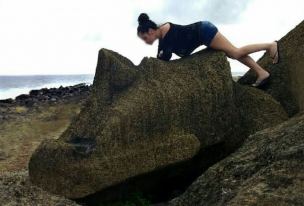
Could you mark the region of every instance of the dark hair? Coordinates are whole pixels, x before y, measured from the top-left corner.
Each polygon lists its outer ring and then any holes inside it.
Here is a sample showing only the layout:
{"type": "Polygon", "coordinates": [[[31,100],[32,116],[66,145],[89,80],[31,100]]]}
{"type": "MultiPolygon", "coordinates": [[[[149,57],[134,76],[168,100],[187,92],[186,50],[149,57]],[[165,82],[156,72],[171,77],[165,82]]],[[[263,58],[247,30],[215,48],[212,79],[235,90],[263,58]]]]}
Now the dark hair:
{"type": "Polygon", "coordinates": [[[149,28],[151,28],[155,30],[158,28],[158,25],[154,22],[151,20],[150,20],[149,16],[145,13],[141,13],[138,18],[139,27],[138,25],[137,30],[137,34],[138,36],[139,32],[144,33],[148,32],[149,28]]]}

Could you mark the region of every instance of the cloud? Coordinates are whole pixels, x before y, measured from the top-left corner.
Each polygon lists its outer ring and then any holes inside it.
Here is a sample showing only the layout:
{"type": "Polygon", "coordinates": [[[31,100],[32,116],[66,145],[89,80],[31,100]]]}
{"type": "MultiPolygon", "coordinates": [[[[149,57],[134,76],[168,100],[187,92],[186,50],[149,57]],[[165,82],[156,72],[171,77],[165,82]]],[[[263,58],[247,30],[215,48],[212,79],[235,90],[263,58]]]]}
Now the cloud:
{"type": "Polygon", "coordinates": [[[217,24],[229,24],[238,22],[242,13],[246,11],[248,4],[252,2],[252,0],[241,1],[223,0],[170,0],[166,0],[160,9],[154,10],[150,13],[153,14],[155,20],[160,21],[172,21],[184,23],[188,23],[203,20],[207,20],[217,24]]]}
{"type": "Polygon", "coordinates": [[[95,33],[91,34],[86,34],[83,38],[84,41],[94,41],[92,42],[97,41],[102,41],[102,35],[99,33],[95,33]]]}
{"type": "MultiPolygon", "coordinates": [[[[137,66],[144,57],[156,57],[158,43],[157,41],[152,45],[147,45],[137,36],[136,31],[138,24],[137,19],[140,13],[146,12],[156,24],[163,23],[169,21],[179,24],[187,24],[202,20],[208,20],[216,25],[225,37],[238,47],[254,43],[264,43],[279,39],[292,29],[304,19],[304,0],[295,0],[288,2],[284,0],[190,0],[113,0],[109,1],[91,0],[38,0],[0,0],[0,75],[55,74],[72,74],[95,73],[97,57],[99,49],[106,48],[115,51],[128,58],[137,66]]],[[[232,66],[232,71],[247,71],[248,67],[228,58],[232,66]]],[[[264,52],[258,52],[251,55],[256,59],[264,52]]],[[[172,59],[180,58],[173,54],[172,59]]],[[[197,50],[202,49],[200,46],[197,50]]]]}
{"type": "Polygon", "coordinates": [[[208,3],[203,5],[205,6],[202,8],[203,19],[208,19],[216,24],[230,24],[238,22],[240,19],[241,14],[246,11],[247,7],[252,1],[252,0],[239,1],[223,0],[211,0],[213,1],[208,1],[208,3]]]}

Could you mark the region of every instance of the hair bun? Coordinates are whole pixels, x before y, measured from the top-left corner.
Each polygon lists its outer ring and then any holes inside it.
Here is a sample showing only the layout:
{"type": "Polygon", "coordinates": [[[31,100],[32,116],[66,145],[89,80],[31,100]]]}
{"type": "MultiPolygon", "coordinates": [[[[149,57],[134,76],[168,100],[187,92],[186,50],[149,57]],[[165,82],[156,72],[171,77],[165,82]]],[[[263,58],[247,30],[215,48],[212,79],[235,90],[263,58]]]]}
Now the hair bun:
{"type": "Polygon", "coordinates": [[[148,15],[145,13],[141,13],[138,18],[138,22],[140,26],[141,25],[149,21],[150,20],[148,15]]]}

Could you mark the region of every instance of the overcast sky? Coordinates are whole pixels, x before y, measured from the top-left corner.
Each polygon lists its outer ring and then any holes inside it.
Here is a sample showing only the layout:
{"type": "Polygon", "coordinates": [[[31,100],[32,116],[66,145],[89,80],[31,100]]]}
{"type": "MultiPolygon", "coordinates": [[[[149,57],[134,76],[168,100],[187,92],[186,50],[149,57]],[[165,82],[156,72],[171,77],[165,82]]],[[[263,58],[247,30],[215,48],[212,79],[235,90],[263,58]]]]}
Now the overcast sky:
{"type": "MultiPolygon", "coordinates": [[[[97,0],[0,0],[0,75],[64,74],[95,74],[98,52],[102,48],[113,50],[128,58],[137,66],[144,57],[156,57],[158,41],[155,41],[153,45],[148,45],[138,38],[136,32],[138,24],[137,19],[140,13],[145,12],[158,24],[168,21],[183,25],[206,19],[216,25],[221,33],[237,47],[249,44],[264,43],[278,40],[284,36],[304,19],[304,0],[298,0],[196,0],[97,0]]],[[[228,58],[233,72],[248,71],[247,67],[235,60],[228,58]]],[[[256,61],[263,55],[264,51],[250,54],[256,61]]],[[[205,46],[200,46],[195,51],[205,48],[205,46]]],[[[174,54],[171,59],[180,58],[174,54]]]]}

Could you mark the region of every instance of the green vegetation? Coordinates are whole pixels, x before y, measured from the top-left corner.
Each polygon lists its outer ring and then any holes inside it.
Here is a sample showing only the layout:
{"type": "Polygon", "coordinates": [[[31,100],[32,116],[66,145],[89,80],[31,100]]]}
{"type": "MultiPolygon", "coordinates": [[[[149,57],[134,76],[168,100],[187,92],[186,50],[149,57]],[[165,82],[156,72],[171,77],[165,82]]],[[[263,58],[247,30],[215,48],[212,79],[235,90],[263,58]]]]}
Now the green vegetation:
{"type": "Polygon", "coordinates": [[[141,192],[136,192],[134,193],[133,193],[128,196],[123,200],[115,203],[109,204],[103,204],[101,203],[95,206],[151,206],[152,204],[150,200],[151,199],[151,195],[145,195],[141,192]]]}

